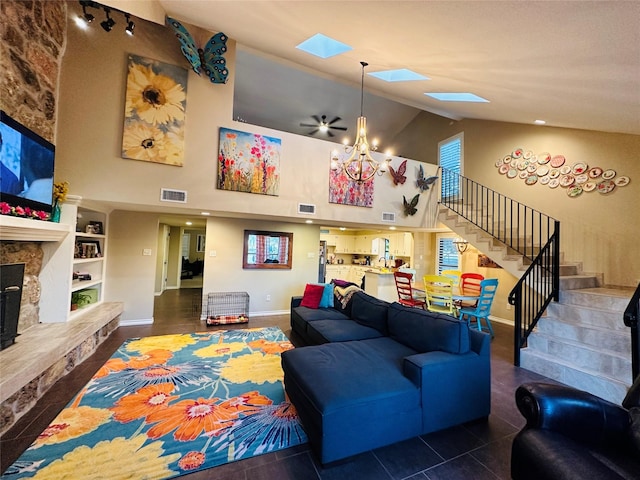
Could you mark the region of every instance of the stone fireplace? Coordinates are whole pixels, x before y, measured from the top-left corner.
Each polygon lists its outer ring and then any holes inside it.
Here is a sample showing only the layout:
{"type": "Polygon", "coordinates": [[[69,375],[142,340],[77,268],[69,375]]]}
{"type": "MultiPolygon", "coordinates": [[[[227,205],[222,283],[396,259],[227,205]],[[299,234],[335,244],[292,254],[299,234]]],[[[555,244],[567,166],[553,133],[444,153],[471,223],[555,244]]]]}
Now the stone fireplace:
{"type": "Polygon", "coordinates": [[[39,277],[42,267],[44,253],[40,242],[24,242],[0,241],[0,263],[4,264],[19,263],[25,263],[25,268],[24,279],[19,317],[18,322],[18,334],[22,334],[27,329],[39,323],[39,307],[41,287],[39,277]]]}

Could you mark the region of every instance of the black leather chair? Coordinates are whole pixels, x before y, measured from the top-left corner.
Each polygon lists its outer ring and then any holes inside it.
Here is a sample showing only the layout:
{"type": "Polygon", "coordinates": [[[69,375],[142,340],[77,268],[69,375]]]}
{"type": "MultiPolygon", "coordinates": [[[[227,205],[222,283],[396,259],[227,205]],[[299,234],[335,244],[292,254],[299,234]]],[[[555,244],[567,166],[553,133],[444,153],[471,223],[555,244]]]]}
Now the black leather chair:
{"type": "Polygon", "coordinates": [[[516,404],[528,423],[514,438],[511,457],[511,475],[514,480],[574,480],[640,479],[640,375],[629,390],[621,407],[591,394],[567,386],[539,383],[527,383],[519,386],[515,394],[516,404]]]}

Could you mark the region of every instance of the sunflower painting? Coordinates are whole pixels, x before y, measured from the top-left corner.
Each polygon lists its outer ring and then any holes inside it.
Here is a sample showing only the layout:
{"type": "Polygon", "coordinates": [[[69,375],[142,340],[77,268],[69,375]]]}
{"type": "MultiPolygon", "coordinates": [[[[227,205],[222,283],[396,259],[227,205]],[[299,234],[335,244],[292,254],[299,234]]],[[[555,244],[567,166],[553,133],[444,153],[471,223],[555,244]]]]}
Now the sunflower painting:
{"type": "Polygon", "coordinates": [[[279,168],[281,140],[277,138],[233,130],[221,127],[220,132],[218,163],[218,187],[219,189],[278,196],[280,169],[279,168]]]}
{"type": "Polygon", "coordinates": [[[186,99],[186,89],[188,74],[186,69],[130,54],[128,58],[128,68],[124,126],[122,148],[122,158],[140,160],[177,166],[183,166],[184,150],[184,134],[186,99]]]}

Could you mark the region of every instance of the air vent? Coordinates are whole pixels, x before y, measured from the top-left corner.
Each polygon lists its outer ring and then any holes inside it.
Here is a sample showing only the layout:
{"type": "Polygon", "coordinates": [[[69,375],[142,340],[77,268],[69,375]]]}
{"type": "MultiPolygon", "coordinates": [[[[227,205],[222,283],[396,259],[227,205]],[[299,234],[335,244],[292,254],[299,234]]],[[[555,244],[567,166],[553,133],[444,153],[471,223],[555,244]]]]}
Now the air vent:
{"type": "Polygon", "coordinates": [[[305,204],[299,203],[298,206],[298,213],[301,214],[315,214],[316,206],[312,204],[305,204]]]}
{"type": "Polygon", "coordinates": [[[382,221],[385,222],[395,222],[395,213],[393,212],[383,212],[382,215],[382,221]]]}
{"type": "Polygon", "coordinates": [[[161,201],[166,202],[187,203],[187,192],[183,191],[170,189],[166,189],[162,188],[161,191],[161,201]]]}

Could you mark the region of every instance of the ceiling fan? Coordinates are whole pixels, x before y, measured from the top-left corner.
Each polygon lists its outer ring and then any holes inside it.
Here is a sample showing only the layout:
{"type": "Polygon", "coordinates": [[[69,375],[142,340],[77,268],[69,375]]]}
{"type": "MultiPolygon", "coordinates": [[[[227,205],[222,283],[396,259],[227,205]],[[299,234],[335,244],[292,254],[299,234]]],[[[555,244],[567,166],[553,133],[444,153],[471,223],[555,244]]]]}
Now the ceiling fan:
{"type": "Polygon", "coordinates": [[[348,127],[334,126],[333,124],[341,120],[341,118],[337,116],[327,123],[326,119],[326,115],[319,116],[315,115],[310,116],[317,122],[316,124],[300,123],[300,126],[305,127],[310,127],[315,129],[308,133],[309,135],[313,135],[318,132],[326,132],[330,138],[335,135],[330,130],[337,130],[346,131],[348,127]]]}

